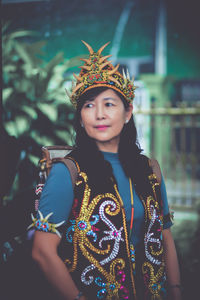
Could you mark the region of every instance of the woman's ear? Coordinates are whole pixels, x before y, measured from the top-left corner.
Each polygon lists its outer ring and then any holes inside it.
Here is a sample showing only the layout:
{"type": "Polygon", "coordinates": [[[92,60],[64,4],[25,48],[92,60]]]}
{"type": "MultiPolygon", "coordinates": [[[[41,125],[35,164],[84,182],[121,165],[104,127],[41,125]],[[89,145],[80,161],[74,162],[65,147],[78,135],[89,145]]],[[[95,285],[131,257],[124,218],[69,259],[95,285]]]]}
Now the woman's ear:
{"type": "Polygon", "coordinates": [[[131,104],[130,103],[126,110],[126,123],[128,123],[132,115],[133,109],[133,105],[131,104]]]}
{"type": "Polygon", "coordinates": [[[82,120],[80,120],[80,124],[82,128],[84,128],[84,124],[83,124],[82,120]]]}

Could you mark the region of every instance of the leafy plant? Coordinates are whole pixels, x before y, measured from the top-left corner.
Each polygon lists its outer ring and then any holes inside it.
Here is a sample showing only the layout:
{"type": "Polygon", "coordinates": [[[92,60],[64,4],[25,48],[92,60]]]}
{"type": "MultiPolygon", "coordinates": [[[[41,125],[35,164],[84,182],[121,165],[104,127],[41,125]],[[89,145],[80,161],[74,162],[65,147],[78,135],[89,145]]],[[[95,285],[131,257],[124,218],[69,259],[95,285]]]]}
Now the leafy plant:
{"type": "Polygon", "coordinates": [[[69,78],[65,76],[68,69],[79,64],[77,57],[66,61],[63,53],[59,53],[47,63],[41,58],[44,57],[43,48],[46,42],[44,41],[37,41],[32,43],[24,42],[25,38],[29,38],[37,34],[33,32],[23,30],[9,33],[9,27],[6,23],[2,28],[2,39],[3,51],[2,56],[3,78],[3,119],[6,132],[10,135],[14,135],[21,143],[22,148],[25,152],[25,157],[35,164],[38,158],[41,145],[54,144],[64,144],[71,143],[70,139],[72,131],[73,109],[70,103],[66,101],[65,86],[69,78]]]}
{"type": "Polygon", "coordinates": [[[21,30],[13,32],[9,32],[9,23],[2,25],[2,41],[3,95],[3,125],[1,139],[1,145],[3,145],[4,155],[3,168],[1,168],[3,177],[2,190],[0,195],[2,209],[0,214],[0,218],[2,223],[2,228],[6,228],[1,236],[4,242],[19,236],[22,237],[31,220],[30,213],[33,208],[33,191],[37,176],[37,163],[41,153],[41,146],[46,145],[62,145],[71,144],[71,137],[73,133],[73,129],[72,125],[74,112],[72,107],[66,96],[65,89],[67,86],[70,78],[69,73],[69,69],[79,65],[78,57],[71,59],[64,59],[64,53],[59,53],[48,62],[44,60],[45,55],[43,48],[46,42],[40,41],[29,42],[37,37],[37,33],[31,31],[21,30]]]}

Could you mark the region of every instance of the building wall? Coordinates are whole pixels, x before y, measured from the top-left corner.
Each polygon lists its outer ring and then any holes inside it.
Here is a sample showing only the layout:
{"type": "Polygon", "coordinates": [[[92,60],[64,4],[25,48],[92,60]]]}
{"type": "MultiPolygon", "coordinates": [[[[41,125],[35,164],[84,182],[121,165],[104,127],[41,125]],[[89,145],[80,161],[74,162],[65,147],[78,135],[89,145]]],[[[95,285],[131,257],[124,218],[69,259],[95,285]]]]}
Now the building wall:
{"type": "MultiPolygon", "coordinates": [[[[88,53],[80,41],[83,39],[97,49],[103,44],[110,40],[111,42],[106,51],[110,52],[117,25],[126,3],[126,1],[116,0],[85,0],[65,1],[62,0],[58,1],[39,1],[14,3],[6,4],[5,0],[2,5],[3,11],[3,19],[11,21],[10,30],[20,28],[34,30],[40,34],[34,39],[45,39],[47,43],[45,50],[46,61],[55,56],[58,51],[63,51],[66,58],[68,58],[88,53]]],[[[165,3],[167,11],[167,75],[175,77],[176,79],[189,78],[200,78],[200,46],[198,30],[200,24],[194,0],[190,1],[190,7],[182,1],[174,1],[170,0],[165,3]]],[[[138,1],[133,1],[131,12],[124,30],[118,54],[119,58],[128,59],[135,59],[136,69],[135,67],[136,76],[140,73],[154,73],[155,38],[159,1],[153,0],[142,0],[138,1]]]]}

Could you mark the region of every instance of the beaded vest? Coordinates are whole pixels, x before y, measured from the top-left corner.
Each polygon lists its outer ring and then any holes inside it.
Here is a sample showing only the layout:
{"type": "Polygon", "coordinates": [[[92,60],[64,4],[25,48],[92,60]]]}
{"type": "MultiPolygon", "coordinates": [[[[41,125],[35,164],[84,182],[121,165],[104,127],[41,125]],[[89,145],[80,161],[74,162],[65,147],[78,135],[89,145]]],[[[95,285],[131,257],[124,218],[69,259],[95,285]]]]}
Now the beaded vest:
{"type": "Polygon", "coordinates": [[[78,177],[74,189],[74,199],[73,206],[68,221],[63,227],[63,234],[59,249],[59,253],[71,274],[72,277],[79,289],[86,295],[87,299],[116,299],[147,300],[165,299],[165,271],[163,257],[162,232],[163,226],[162,208],[160,202],[159,184],[154,174],[150,174],[149,178],[152,188],[152,194],[144,199],[141,198],[145,211],[145,223],[144,242],[137,257],[137,250],[136,255],[133,246],[129,244],[128,231],[124,207],[118,191],[117,185],[114,178],[112,180],[113,183],[109,190],[101,194],[96,193],[90,186],[87,175],[78,163],[72,157],[78,168],[78,177]]]}

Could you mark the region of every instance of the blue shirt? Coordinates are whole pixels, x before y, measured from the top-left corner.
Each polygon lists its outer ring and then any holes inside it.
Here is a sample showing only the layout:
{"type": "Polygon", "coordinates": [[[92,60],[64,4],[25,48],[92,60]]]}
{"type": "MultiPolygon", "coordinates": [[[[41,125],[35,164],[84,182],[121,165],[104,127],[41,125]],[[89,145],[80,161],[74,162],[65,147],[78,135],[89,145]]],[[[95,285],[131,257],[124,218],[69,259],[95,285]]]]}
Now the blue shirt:
{"type": "MultiPolygon", "coordinates": [[[[72,207],[74,196],[73,187],[72,185],[70,173],[67,167],[62,163],[57,163],[53,165],[44,187],[42,193],[39,206],[39,209],[42,213],[44,217],[53,211],[53,214],[49,220],[52,223],[58,223],[64,220],[68,219],[72,207]]],[[[117,182],[119,192],[123,202],[127,220],[128,228],[130,228],[131,212],[131,199],[129,179],[126,176],[119,160],[118,154],[116,153],[103,152],[104,158],[111,164],[115,178],[117,182]]],[[[136,193],[133,185],[134,213],[133,226],[131,238],[131,241],[135,247],[140,241],[143,235],[144,223],[144,208],[142,203],[140,199],[136,193]]],[[[161,195],[163,203],[164,216],[168,214],[169,212],[166,190],[164,180],[162,176],[161,187],[161,195]]],[[[168,228],[172,225],[171,221],[164,224],[164,229],[168,228]]]]}

